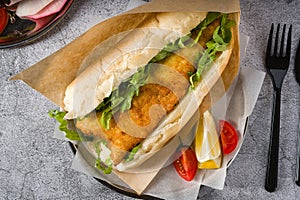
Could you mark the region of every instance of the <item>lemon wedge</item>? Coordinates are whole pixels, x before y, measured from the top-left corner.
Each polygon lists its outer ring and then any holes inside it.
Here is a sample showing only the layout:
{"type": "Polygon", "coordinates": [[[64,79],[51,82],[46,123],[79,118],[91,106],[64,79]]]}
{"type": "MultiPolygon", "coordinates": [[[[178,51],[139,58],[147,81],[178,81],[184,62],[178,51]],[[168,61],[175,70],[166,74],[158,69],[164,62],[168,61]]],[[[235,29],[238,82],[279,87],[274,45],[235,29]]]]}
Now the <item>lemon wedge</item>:
{"type": "Polygon", "coordinates": [[[217,133],[216,126],[213,117],[209,111],[207,111],[200,117],[197,131],[195,137],[195,151],[198,162],[198,168],[203,169],[213,169],[220,168],[221,166],[222,160],[222,156],[220,143],[218,134],[217,133]]]}
{"type": "Polygon", "coordinates": [[[222,161],[222,156],[221,154],[218,158],[211,160],[206,161],[202,163],[198,162],[198,168],[201,169],[217,169],[221,167],[222,161]]]}

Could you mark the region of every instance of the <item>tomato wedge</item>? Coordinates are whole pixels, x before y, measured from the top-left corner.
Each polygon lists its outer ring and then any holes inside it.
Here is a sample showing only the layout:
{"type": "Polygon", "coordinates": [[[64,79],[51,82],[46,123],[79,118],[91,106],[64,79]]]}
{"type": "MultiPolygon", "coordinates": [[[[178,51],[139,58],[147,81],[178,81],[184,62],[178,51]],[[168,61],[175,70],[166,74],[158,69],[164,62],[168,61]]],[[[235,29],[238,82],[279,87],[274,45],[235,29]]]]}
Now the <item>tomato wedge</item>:
{"type": "Polygon", "coordinates": [[[0,34],[2,33],[6,26],[8,22],[8,14],[5,8],[1,7],[0,8],[0,34]]]}
{"type": "Polygon", "coordinates": [[[197,160],[196,156],[194,152],[191,148],[187,147],[183,147],[179,149],[180,157],[176,159],[173,163],[174,166],[177,172],[181,177],[187,181],[191,181],[195,177],[197,170],[197,160]]]}
{"type": "Polygon", "coordinates": [[[219,123],[221,132],[220,130],[220,134],[221,140],[223,154],[229,154],[234,151],[237,146],[238,142],[238,134],[235,128],[228,122],[224,120],[220,120],[219,123]]]}

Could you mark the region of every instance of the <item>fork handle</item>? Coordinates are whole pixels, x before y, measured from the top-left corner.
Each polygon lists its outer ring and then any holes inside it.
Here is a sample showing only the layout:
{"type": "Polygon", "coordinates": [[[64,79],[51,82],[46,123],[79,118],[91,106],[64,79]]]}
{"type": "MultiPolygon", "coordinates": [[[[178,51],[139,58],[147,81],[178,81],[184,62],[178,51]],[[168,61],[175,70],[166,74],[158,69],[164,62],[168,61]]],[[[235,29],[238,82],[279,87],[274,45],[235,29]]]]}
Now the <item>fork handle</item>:
{"type": "Polygon", "coordinates": [[[300,185],[300,122],[298,128],[297,143],[297,155],[296,170],[296,183],[299,187],[300,185]]]}
{"type": "Polygon", "coordinates": [[[280,116],[281,96],[281,90],[279,89],[275,89],[274,94],[273,108],[272,117],[271,131],[270,136],[270,140],[268,157],[267,172],[266,176],[265,189],[269,192],[273,192],[275,191],[277,187],[278,167],[279,142],[280,124],[280,116]]]}

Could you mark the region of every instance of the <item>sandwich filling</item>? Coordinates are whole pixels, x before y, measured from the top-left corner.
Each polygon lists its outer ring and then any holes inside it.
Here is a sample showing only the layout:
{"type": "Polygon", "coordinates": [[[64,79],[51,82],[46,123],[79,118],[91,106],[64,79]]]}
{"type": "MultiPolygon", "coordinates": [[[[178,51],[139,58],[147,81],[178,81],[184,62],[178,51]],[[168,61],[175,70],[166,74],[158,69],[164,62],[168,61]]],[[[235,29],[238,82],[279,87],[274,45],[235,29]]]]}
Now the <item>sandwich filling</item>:
{"type": "MultiPolygon", "coordinates": [[[[149,69],[151,78],[156,80],[155,83],[147,83],[139,88],[139,93],[132,98],[131,106],[128,111],[131,121],[135,124],[142,128],[137,130],[141,133],[128,134],[124,131],[128,125],[126,117],[120,110],[112,117],[107,124],[107,127],[105,123],[101,124],[101,117],[105,115],[101,109],[95,113],[92,113],[83,119],[76,121],[76,127],[85,134],[97,136],[106,140],[111,150],[111,158],[114,164],[116,165],[122,161],[126,154],[141,142],[149,134],[153,131],[163,117],[173,110],[189,89],[190,83],[189,81],[192,76],[197,70],[197,59],[200,49],[198,45],[193,45],[195,46],[180,49],[173,52],[168,56],[157,63],[172,69],[163,71],[164,67],[157,67],[154,65],[149,69]],[[185,79],[173,79],[171,74],[177,72],[185,79]],[[175,85],[176,91],[164,86],[166,83],[171,86],[175,85]],[[154,105],[159,105],[164,109],[154,109],[150,112],[154,105]],[[143,136],[141,137],[136,137],[132,134],[143,136]],[[162,85],[158,83],[165,83],[162,85]]],[[[207,43],[212,40],[215,31],[221,24],[221,18],[219,17],[211,23],[203,30],[198,42],[202,48],[207,49],[207,43]]],[[[196,39],[197,33],[193,33],[192,38],[196,39]]]]}
{"type": "MultiPolygon", "coordinates": [[[[117,165],[127,157],[127,160],[132,160],[141,143],[159,124],[164,117],[174,110],[176,106],[189,90],[195,88],[200,80],[202,72],[209,68],[210,64],[219,57],[223,50],[225,51],[231,39],[231,27],[235,25],[234,21],[229,20],[227,14],[213,13],[209,13],[204,21],[199,24],[190,34],[179,39],[173,43],[167,45],[145,66],[127,80],[126,80],[108,97],[92,112],[83,118],[77,119],[75,123],[76,129],[85,135],[95,136],[101,138],[101,146],[105,145],[110,151],[110,162],[101,160],[106,165],[117,165]]],[[[103,166],[99,162],[100,156],[98,156],[97,167],[103,170],[103,166]]],[[[99,154],[99,147],[96,154],[99,154]]]]}

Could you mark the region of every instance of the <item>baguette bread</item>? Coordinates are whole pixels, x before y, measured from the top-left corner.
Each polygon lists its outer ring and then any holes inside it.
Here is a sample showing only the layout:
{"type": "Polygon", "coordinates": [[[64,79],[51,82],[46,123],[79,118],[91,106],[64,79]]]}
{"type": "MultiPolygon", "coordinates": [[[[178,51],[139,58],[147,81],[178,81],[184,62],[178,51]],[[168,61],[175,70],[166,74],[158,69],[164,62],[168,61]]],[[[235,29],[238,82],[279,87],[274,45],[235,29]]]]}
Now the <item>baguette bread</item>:
{"type": "Polygon", "coordinates": [[[72,119],[86,115],[94,109],[111,93],[114,88],[118,87],[121,82],[136,72],[139,67],[146,64],[169,42],[173,42],[178,38],[187,34],[205,18],[208,13],[191,13],[180,12],[176,13],[155,13],[142,22],[138,28],[132,31],[127,32],[111,37],[108,41],[104,41],[92,51],[82,64],[81,68],[84,68],[72,83],[66,89],[64,100],[64,109],[68,112],[65,119],[72,119]]]}

